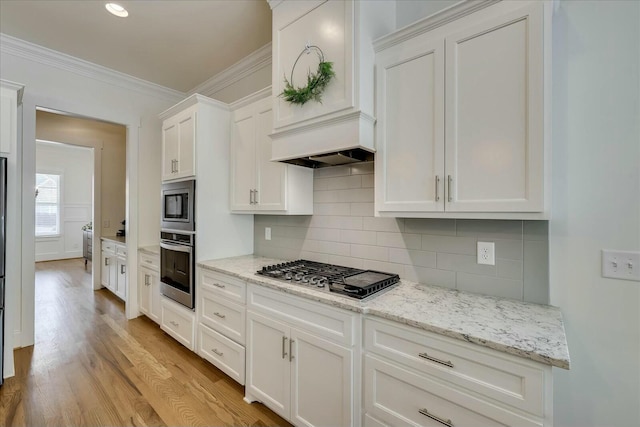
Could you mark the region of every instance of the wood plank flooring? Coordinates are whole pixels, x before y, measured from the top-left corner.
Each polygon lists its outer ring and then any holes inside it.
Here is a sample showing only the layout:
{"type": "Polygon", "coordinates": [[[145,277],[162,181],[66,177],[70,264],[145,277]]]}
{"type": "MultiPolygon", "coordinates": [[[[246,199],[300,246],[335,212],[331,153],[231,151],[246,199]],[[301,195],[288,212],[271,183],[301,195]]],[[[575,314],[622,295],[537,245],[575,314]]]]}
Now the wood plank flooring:
{"type": "Polygon", "coordinates": [[[291,426],[287,422],[261,404],[248,404],[243,401],[244,389],[216,368],[169,337],[152,321],[143,316],[128,322],[124,315],[124,304],[106,289],[95,291],[91,289],[91,274],[85,270],[82,259],[36,263],[35,346],[15,350],[16,376],[8,379],[0,389],[0,426],[291,426]]]}

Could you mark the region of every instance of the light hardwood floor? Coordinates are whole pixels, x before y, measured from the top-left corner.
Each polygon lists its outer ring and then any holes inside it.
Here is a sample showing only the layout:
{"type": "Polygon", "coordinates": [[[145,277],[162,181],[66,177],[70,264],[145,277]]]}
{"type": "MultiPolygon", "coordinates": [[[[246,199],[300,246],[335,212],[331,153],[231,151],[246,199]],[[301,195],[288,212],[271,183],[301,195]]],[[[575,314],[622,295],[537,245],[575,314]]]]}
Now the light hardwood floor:
{"type": "Polygon", "coordinates": [[[153,322],[143,316],[130,321],[125,320],[123,303],[108,290],[92,291],[89,273],[85,272],[82,259],[40,263],[36,264],[36,327],[35,346],[15,350],[16,376],[8,379],[0,389],[0,426],[197,426],[290,426],[287,422],[260,404],[248,404],[243,401],[244,389],[216,368],[169,337],[153,322]]]}

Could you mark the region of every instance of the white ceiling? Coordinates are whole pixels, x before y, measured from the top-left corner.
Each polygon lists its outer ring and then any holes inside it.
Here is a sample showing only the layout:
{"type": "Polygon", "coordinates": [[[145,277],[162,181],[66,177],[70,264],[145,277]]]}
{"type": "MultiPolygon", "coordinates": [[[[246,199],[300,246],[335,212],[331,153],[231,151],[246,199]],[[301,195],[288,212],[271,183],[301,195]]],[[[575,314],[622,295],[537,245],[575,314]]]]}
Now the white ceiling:
{"type": "Polygon", "coordinates": [[[266,0],[207,0],[193,1],[143,0],[115,1],[129,10],[129,18],[117,18],[105,10],[106,1],[90,0],[77,1],[39,0],[0,0],[0,32],[179,91],[187,92],[271,41],[271,11],[266,0]]]}

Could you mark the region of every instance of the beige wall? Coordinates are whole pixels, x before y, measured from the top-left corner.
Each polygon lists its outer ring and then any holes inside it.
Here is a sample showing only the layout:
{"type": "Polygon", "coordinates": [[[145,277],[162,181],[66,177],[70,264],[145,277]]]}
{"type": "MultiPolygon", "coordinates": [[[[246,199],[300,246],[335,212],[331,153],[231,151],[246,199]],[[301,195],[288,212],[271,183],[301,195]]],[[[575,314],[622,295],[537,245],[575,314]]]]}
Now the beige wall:
{"type": "Polygon", "coordinates": [[[41,140],[78,144],[90,142],[102,142],[102,183],[101,190],[102,222],[109,221],[109,227],[102,227],[101,235],[114,235],[121,227],[120,222],[125,219],[126,194],[126,127],[119,125],[92,120],[55,114],[37,110],[36,117],[36,139],[41,140]]]}

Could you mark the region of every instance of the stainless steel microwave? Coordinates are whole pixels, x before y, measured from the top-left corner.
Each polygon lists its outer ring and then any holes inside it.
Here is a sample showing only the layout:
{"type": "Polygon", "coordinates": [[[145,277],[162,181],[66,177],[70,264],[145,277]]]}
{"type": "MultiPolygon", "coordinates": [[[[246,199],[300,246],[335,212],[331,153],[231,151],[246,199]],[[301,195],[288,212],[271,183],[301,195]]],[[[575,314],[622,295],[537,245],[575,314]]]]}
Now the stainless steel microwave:
{"type": "Polygon", "coordinates": [[[171,230],[195,232],[195,180],[187,180],[178,182],[164,183],[162,186],[162,213],[161,228],[164,230],[171,230]]]}

